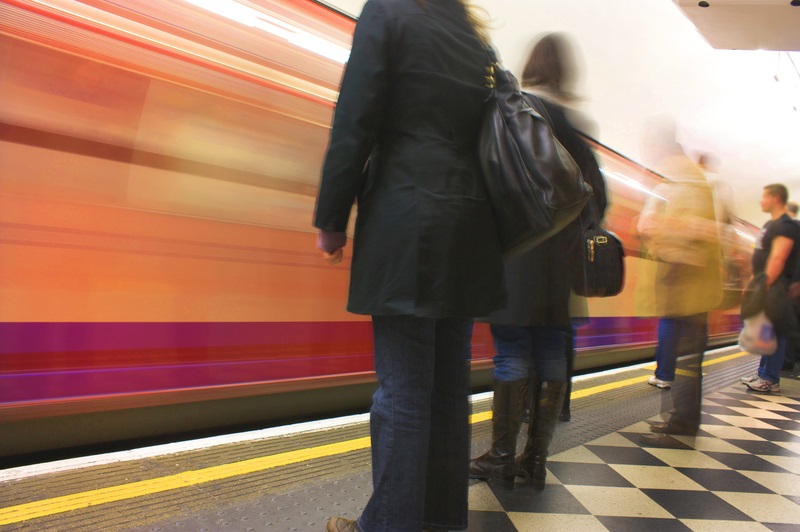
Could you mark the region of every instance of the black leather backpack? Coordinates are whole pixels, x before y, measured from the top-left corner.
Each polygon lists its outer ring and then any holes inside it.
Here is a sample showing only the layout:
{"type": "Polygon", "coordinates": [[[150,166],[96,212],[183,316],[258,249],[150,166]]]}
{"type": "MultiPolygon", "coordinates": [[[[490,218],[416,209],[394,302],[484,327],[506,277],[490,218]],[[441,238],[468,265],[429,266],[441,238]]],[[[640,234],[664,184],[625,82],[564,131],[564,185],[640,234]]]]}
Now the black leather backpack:
{"type": "Polygon", "coordinates": [[[490,51],[491,65],[488,69],[487,79],[493,87],[493,93],[485,106],[479,142],[479,155],[488,197],[492,207],[501,242],[506,258],[522,255],[559,231],[577,217],[592,194],[591,187],[584,182],[580,169],[563,146],[555,138],[547,121],[537,109],[547,112],[535,96],[521,92],[514,76],[499,66],[490,51]]]}

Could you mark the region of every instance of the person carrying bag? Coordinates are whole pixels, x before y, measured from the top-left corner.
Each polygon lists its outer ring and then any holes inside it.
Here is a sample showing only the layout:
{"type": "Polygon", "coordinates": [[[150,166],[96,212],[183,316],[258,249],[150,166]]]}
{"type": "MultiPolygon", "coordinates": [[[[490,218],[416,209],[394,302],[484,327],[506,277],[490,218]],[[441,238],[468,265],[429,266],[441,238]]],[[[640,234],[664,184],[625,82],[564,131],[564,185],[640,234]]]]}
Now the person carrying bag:
{"type": "Polygon", "coordinates": [[[501,66],[492,50],[488,48],[489,60],[487,79],[493,88],[493,92],[485,107],[479,141],[479,155],[488,197],[493,211],[505,257],[514,258],[524,254],[560,231],[576,218],[592,195],[591,187],[584,181],[580,169],[568,152],[556,138],[548,122],[537,109],[544,109],[534,96],[521,92],[516,78],[501,66]]]}

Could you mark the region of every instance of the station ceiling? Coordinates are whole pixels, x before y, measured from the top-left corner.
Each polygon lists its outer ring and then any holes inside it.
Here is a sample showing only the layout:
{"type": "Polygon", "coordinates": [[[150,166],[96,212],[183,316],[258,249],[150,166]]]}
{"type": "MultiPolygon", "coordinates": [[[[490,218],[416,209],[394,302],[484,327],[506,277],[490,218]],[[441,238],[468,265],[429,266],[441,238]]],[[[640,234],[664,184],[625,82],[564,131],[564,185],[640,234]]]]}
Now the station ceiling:
{"type": "Polygon", "coordinates": [[[750,50],[800,51],[800,0],[673,0],[713,48],[719,49],[750,50]]]}

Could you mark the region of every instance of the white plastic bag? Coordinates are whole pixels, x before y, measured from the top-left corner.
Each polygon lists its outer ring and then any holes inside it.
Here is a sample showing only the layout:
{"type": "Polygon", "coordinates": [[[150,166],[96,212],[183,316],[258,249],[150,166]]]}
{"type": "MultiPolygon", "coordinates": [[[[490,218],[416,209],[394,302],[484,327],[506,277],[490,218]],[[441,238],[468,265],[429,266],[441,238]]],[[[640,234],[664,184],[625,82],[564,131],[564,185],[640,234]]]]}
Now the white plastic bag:
{"type": "Polygon", "coordinates": [[[744,320],[744,326],[740,334],[738,342],[740,348],[748,353],[759,356],[774,354],[777,349],[777,337],[772,323],[763,312],[744,320]]]}

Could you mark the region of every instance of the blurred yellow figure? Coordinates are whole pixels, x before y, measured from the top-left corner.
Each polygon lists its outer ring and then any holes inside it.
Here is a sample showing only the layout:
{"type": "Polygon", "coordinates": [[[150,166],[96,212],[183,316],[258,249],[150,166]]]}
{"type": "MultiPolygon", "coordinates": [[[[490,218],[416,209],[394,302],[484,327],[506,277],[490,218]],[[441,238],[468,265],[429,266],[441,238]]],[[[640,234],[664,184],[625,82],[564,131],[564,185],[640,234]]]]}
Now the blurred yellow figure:
{"type": "Polygon", "coordinates": [[[722,296],[722,254],[713,192],[700,167],[689,158],[676,140],[674,121],[661,118],[648,124],[643,149],[648,164],[668,179],[654,190],[641,213],[637,229],[647,250],[649,261],[642,261],[648,266],[641,272],[639,302],[648,313],[659,317],[656,355],[657,369],[648,384],[672,391],[663,395],[662,412],[674,411],[665,422],[650,426],[654,433],[642,437],[643,442],[654,445],[669,445],[668,434],[696,434],[700,421],[701,375],[702,357],[707,343],[708,313],[720,303],[722,296]]]}

